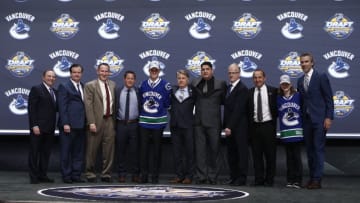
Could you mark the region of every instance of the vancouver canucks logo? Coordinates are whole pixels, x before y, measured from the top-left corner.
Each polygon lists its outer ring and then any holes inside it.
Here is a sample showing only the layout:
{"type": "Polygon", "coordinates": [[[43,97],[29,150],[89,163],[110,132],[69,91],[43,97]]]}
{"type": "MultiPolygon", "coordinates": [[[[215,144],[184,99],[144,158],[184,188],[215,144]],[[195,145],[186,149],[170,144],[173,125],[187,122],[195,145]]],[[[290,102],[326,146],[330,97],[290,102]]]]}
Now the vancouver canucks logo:
{"type": "Polygon", "coordinates": [[[190,34],[193,38],[198,39],[206,39],[210,37],[211,25],[206,22],[206,20],[214,21],[216,18],[217,17],[213,14],[208,12],[202,11],[197,11],[186,15],[185,18],[188,21],[196,21],[190,26],[189,31],[190,34]]]}
{"type": "Polygon", "coordinates": [[[334,113],[335,117],[339,118],[343,118],[348,116],[353,110],[354,108],[354,104],[355,100],[353,99],[343,91],[336,91],[335,95],[333,96],[334,104],[334,113]]]}
{"type": "Polygon", "coordinates": [[[148,38],[153,39],[159,39],[163,37],[168,33],[170,29],[169,27],[170,21],[169,21],[158,13],[153,13],[149,16],[143,21],[142,22],[140,29],[148,38]]]}
{"type": "Polygon", "coordinates": [[[24,52],[22,51],[18,51],[16,54],[9,59],[8,60],[6,67],[10,72],[13,76],[18,77],[25,77],[29,75],[34,68],[34,64],[33,66],[35,60],[31,59],[31,57],[24,52]]]}
{"type": "Polygon", "coordinates": [[[300,57],[298,53],[294,51],[293,52],[289,52],[283,59],[280,59],[280,63],[278,67],[283,73],[288,75],[291,77],[295,78],[300,76],[303,72],[300,65],[300,57]]]}
{"type": "Polygon", "coordinates": [[[283,21],[286,20],[281,30],[282,35],[286,38],[289,39],[299,39],[303,37],[303,36],[302,32],[304,28],[302,24],[300,23],[301,21],[304,22],[308,19],[308,16],[304,14],[299,12],[289,11],[290,12],[285,12],[278,15],[277,18],[279,21],[283,21]]]}
{"type": "Polygon", "coordinates": [[[342,13],[336,13],[334,16],[330,17],[328,21],[325,22],[324,30],[332,37],[335,39],[342,40],[340,39],[345,39],[350,36],[354,29],[353,26],[354,22],[352,21],[342,13]]]}
{"type": "Polygon", "coordinates": [[[70,75],[70,68],[73,63],[71,60],[74,59],[76,60],[79,56],[79,54],[73,51],[69,50],[57,50],[57,51],[50,53],[49,56],[52,60],[58,59],[53,67],[53,69],[56,75],[60,77],[69,77],[70,75]]]}
{"type": "Polygon", "coordinates": [[[254,59],[259,60],[262,58],[262,54],[256,51],[252,50],[240,50],[231,54],[231,56],[234,60],[240,58],[238,65],[240,67],[241,71],[241,77],[250,78],[252,77],[254,71],[257,69],[258,65],[256,64],[254,59]]]}
{"type": "Polygon", "coordinates": [[[5,19],[9,22],[13,21],[14,22],[10,28],[9,31],[10,36],[14,38],[14,39],[21,40],[29,38],[30,36],[29,31],[30,33],[31,28],[29,24],[27,23],[31,22],[30,23],[34,21],[35,19],[36,18],[32,15],[31,14],[18,12],[19,13],[13,13],[5,17],[5,19]]]}
{"type": "Polygon", "coordinates": [[[23,115],[27,114],[28,101],[28,97],[30,92],[30,90],[23,88],[12,88],[12,89],[5,91],[5,95],[11,100],[8,107],[11,112],[16,115],[23,115]]]}
{"type": "Polygon", "coordinates": [[[109,77],[114,77],[116,76],[122,71],[124,67],[123,65],[124,59],[122,59],[116,54],[112,51],[107,51],[104,55],[100,56],[100,58],[96,60],[96,64],[95,67],[96,69],[98,65],[102,63],[106,63],[109,64],[110,68],[110,73],[109,77]]]}
{"type": "Polygon", "coordinates": [[[155,97],[148,97],[150,98],[146,100],[143,105],[143,109],[147,112],[153,114],[158,112],[159,103],[153,98],[155,97]]]}
{"type": "Polygon", "coordinates": [[[160,68],[160,72],[159,75],[160,77],[165,75],[165,71],[164,73],[166,67],[165,63],[163,61],[169,59],[170,55],[168,52],[161,50],[151,49],[153,50],[147,50],[143,52],[140,53],[139,56],[142,60],[146,60],[146,61],[143,67],[143,71],[148,77],[149,75],[149,67],[151,62],[155,61],[159,64],[160,68]]]}
{"type": "Polygon", "coordinates": [[[210,55],[203,51],[199,51],[189,59],[188,60],[186,67],[186,68],[192,75],[196,77],[200,76],[201,72],[201,64],[206,61],[212,63],[213,67],[213,71],[215,69],[215,65],[214,64],[216,60],[211,57],[210,55]]]}
{"type": "Polygon", "coordinates": [[[79,22],[74,19],[73,17],[68,14],[64,13],[54,21],[52,23],[50,29],[50,31],[54,33],[58,38],[63,39],[70,39],[76,35],[76,34],[79,30],[79,22]]]}
{"type": "Polygon", "coordinates": [[[349,77],[349,72],[350,66],[348,62],[347,64],[347,60],[352,61],[355,57],[356,56],[352,53],[347,51],[341,50],[334,50],[326,53],[322,56],[327,60],[332,60],[329,66],[328,67],[328,72],[332,77],[337,78],[345,78],[349,77]]]}
{"type": "Polygon", "coordinates": [[[261,30],[261,26],[260,26],[262,22],[260,21],[254,16],[250,13],[244,13],[234,21],[233,20],[233,25],[231,29],[237,34],[237,36],[243,39],[252,39],[256,37],[260,32],[261,30]]]}
{"type": "Polygon", "coordinates": [[[294,126],[299,124],[298,118],[299,120],[300,116],[298,113],[294,112],[293,112],[292,108],[288,108],[286,112],[285,113],[282,118],[282,123],[283,121],[284,125],[289,126],[294,126]]]}
{"type": "Polygon", "coordinates": [[[104,12],[94,16],[94,18],[97,22],[102,21],[102,23],[101,25],[98,29],[98,33],[100,36],[101,37],[105,39],[115,39],[119,37],[120,36],[118,32],[119,32],[120,28],[118,22],[122,22],[124,20],[124,16],[119,13],[113,12],[104,12]]]}

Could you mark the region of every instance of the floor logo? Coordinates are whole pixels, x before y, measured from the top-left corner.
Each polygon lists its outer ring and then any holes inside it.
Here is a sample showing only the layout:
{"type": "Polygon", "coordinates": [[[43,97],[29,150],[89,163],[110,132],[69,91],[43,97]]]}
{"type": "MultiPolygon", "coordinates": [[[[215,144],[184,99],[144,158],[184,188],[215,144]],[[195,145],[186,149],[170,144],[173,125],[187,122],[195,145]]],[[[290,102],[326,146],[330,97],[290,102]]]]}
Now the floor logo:
{"type": "Polygon", "coordinates": [[[164,201],[202,201],[209,200],[216,201],[228,199],[235,199],[247,197],[249,194],[242,191],[219,188],[193,187],[167,186],[166,185],[150,186],[135,185],[133,186],[123,185],[114,185],[112,186],[85,186],[81,187],[77,186],[71,187],[65,187],[45,189],[38,191],[39,194],[47,196],[65,198],[90,200],[135,201],[157,201],[155,202],[164,201]]]}

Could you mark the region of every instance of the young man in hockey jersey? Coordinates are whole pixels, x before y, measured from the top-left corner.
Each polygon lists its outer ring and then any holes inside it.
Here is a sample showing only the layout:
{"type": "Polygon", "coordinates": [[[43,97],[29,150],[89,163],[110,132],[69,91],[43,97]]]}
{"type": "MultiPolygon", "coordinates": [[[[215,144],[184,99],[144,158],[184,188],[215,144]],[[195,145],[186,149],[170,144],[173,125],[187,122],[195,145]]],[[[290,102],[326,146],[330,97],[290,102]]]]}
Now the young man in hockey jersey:
{"type": "Polygon", "coordinates": [[[147,183],[148,181],[149,172],[151,173],[151,183],[156,184],[159,180],[159,173],[161,154],[161,142],[163,131],[167,124],[167,110],[170,105],[170,100],[171,86],[168,82],[161,78],[159,78],[160,69],[159,62],[155,61],[151,61],[149,68],[149,79],[142,82],[139,90],[141,102],[141,106],[139,119],[140,131],[140,165],[141,183],[147,183]],[[151,146],[153,158],[151,160],[153,161],[151,170],[149,171],[149,156],[148,158],[151,146]],[[152,146],[150,144],[152,140],[152,146]]]}

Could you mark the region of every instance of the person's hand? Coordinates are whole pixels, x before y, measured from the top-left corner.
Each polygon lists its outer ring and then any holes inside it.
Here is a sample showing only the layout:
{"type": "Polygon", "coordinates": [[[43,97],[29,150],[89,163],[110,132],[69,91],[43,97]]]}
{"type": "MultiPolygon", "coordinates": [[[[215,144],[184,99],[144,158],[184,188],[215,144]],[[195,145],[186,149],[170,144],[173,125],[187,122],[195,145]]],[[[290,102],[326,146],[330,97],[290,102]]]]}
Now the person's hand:
{"type": "Polygon", "coordinates": [[[36,126],[32,128],[33,133],[37,136],[41,135],[40,134],[40,130],[38,126],[36,126]]]}
{"type": "Polygon", "coordinates": [[[71,129],[69,125],[64,125],[63,129],[65,133],[70,133],[71,131],[71,129]]]}
{"type": "Polygon", "coordinates": [[[327,132],[328,129],[330,129],[332,122],[332,120],[328,118],[325,118],[324,123],[324,128],[327,132]]]}
{"type": "Polygon", "coordinates": [[[224,131],[226,136],[230,136],[231,134],[231,129],[227,128],[225,128],[224,131]]]}
{"type": "Polygon", "coordinates": [[[90,132],[95,133],[97,132],[97,129],[95,124],[90,124],[89,126],[90,132]]]}

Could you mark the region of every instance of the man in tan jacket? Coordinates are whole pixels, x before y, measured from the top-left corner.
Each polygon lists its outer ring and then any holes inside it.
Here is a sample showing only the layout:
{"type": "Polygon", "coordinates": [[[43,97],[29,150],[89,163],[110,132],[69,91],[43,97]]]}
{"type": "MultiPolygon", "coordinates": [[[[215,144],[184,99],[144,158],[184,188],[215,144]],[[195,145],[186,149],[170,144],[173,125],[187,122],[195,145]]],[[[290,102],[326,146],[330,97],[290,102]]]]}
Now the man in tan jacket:
{"type": "Polygon", "coordinates": [[[110,69],[109,65],[105,63],[98,64],[97,72],[98,78],[85,84],[84,97],[86,115],[88,127],[86,161],[86,166],[85,173],[88,182],[96,182],[95,166],[98,149],[101,144],[102,148],[102,163],[101,182],[111,182],[111,175],[114,153],[114,145],[115,135],[114,122],[115,124],[114,115],[115,87],[116,83],[108,79],[110,73],[110,69]]]}

